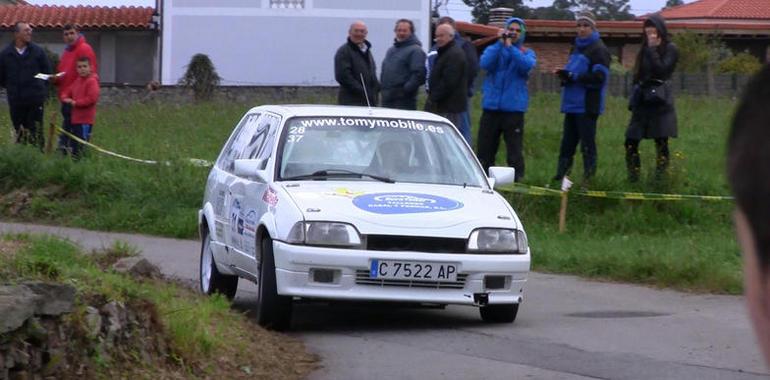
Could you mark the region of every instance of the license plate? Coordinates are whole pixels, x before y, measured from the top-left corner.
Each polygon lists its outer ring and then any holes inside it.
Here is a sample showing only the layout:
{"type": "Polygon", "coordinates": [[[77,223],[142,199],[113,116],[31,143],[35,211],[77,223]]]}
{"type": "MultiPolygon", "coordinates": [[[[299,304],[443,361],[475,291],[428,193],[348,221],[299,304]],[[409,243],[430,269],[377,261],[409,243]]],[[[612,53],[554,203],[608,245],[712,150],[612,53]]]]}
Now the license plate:
{"type": "Polygon", "coordinates": [[[412,280],[435,281],[445,281],[452,282],[456,281],[458,269],[458,265],[450,263],[422,262],[394,260],[382,260],[376,259],[371,261],[370,270],[370,278],[375,279],[389,279],[412,280]]]}

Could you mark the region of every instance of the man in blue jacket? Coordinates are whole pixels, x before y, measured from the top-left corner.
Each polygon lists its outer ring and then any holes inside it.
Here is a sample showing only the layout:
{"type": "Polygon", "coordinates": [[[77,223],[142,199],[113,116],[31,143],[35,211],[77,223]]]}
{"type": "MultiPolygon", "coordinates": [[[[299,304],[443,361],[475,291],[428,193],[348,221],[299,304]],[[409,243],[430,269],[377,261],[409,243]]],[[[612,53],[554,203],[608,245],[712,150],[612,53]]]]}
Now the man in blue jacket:
{"type": "Polygon", "coordinates": [[[580,143],[584,169],[583,176],[585,185],[596,172],[597,160],[597,151],[595,141],[597,119],[604,109],[606,86],[609,77],[610,55],[596,28],[595,18],[591,12],[585,11],[577,14],[577,36],[568,61],[564,69],[556,70],[555,74],[559,76],[563,87],[562,94],[561,112],[565,115],[557,172],[553,180],[559,181],[570,172],[578,143],[580,143]]]}
{"type": "Polygon", "coordinates": [[[478,157],[486,173],[489,167],[494,165],[501,133],[504,137],[507,153],[507,164],[515,169],[516,182],[525,176],[525,166],[523,150],[524,113],[527,111],[529,99],[527,85],[530,70],[536,65],[536,54],[530,49],[523,47],[526,31],[525,22],[521,19],[513,17],[506,21],[505,28],[498,32],[499,41],[486,48],[480,59],[480,65],[487,73],[483,85],[482,113],[478,135],[478,157]]]}
{"type": "Polygon", "coordinates": [[[14,27],[14,40],[4,49],[0,53],[0,86],[6,89],[11,118],[15,133],[17,143],[28,143],[36,145],[42,149],[44,143],[42,126],[43,112],[43,106],[47,96],[47,80],[35,78],[38,73],[51,74],[51,66],[47,56],[42,48],[31,42],[32,36],[32,29],[27,22],[17,22],[14,27]]]}

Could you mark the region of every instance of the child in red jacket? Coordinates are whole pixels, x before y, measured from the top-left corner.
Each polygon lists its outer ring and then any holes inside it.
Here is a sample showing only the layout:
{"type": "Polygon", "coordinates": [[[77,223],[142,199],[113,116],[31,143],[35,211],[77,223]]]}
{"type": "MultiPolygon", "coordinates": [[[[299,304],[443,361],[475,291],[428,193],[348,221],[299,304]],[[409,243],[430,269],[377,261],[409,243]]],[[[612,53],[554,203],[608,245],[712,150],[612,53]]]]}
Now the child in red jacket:
{"type": "MultiPolygon", "coordinates": [[[[88,56],[78,58],[76,67],[79,76],[75,81],[65,92],[62,97],[62,102],[72,105],[72,111],[71,120],[73,132],[77,137],[85,141],[89,141],[94,122],[96,111],[96,105],[98,101],[100,90],[98,81],[95,75],[92,75],[88,56]]],[[[82,144],[70,138],[69,146],[64,148],[71,154],[72,158],[76,160],[80,158],[82,149],[82,144]]]]}

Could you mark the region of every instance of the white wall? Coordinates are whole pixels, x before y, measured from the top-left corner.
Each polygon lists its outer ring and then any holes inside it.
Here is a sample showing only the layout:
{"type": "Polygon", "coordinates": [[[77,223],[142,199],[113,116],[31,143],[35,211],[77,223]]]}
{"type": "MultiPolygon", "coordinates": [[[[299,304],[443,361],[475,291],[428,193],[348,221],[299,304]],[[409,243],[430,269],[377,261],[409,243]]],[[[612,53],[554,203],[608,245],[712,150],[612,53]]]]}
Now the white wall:
{"type": "Polygon", "coordinates": [[[393,44],[395,20],[402,18],[414,20],[417,35],[427,51],[430,30],[429,21],[430,0],[305,0],[305,9],[270,9],[270,0],[164,0],[162,6],[162,84],[167,85],[176,84],[193,54],[204,53],[210,57],[225,85],[264,85],[335,86],[333,60],[337,48],[346,42],[348,28],[352,21],[361,19],[369,26],[368,40],[373,44],[373,54],[379,70],[386,51],[393,44]]]}

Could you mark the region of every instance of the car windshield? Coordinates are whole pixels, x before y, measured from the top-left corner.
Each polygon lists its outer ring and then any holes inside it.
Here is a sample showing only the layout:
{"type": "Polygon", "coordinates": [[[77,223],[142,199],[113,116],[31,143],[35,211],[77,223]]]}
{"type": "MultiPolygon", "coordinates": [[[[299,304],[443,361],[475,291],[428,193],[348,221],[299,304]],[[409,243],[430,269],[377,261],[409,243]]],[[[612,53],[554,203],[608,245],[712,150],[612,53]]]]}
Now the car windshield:
{"type": "Polygon", "coordinates": [[[480,187],[487,187],[485,176],[473,155],[454,128],[445,123],[421,120],[367,117],[296,117],[287,121],[281,136],[278,159],[280,164],[279,180],[314,180],[337,179],[370,181],[426,183],[480,187]]]}

